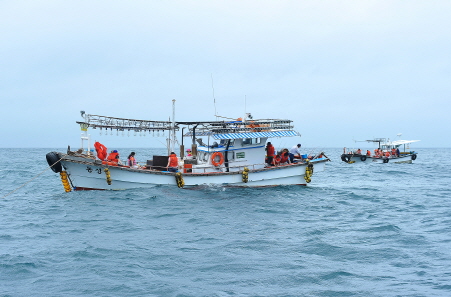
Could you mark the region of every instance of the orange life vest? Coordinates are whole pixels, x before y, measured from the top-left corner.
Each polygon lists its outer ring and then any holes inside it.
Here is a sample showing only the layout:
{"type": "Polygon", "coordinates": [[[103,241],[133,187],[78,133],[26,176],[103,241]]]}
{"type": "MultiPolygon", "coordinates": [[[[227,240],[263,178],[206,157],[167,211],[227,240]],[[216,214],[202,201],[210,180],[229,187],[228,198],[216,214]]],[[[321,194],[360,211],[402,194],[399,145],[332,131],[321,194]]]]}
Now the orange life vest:
{"type": "Polygon", "coordinates": [[[107,161],[118,163],[119,158],[119,154],[117,152],[115,153],[110,153],[108,156],[107,161]]]}
{"type": "Polygon", "coordinates": [[[371,153],[368,149],[367,152],[367,156],[371,156],[371,153]]]}
{"type": "Polygon", "coordinates": [[[102,144],[98,142],[95,142],[94,145],[95,148],[97,153],[97,157],[101,160],[104,161],[107,155],[107,148],[102,144]]]}
{"type": "Polygon", "coordinates": [[[288,153],[285,153],[281,155],[280,158],[280,163],[284,163],[288,162],[288,153]]]}
{"type": "Polygon", "coordinates": [[[274,157],[275,153],[274,146],[272,145],[268,145],[267,148],[267,156],[270,157],[274,157]]]}
{"type": "Polygon", "coordinates": [[[390,152],[386,151],[388,152],[385,152],[385,156],[388,157],[390,156],[390,152]]]}
{"type": "Polygon", "coordinates": [[[171,154],[169,157],[170,161],[169,163],[169,167],[178,167],[178,159],[176,155],[175,154],[171,154]]]}

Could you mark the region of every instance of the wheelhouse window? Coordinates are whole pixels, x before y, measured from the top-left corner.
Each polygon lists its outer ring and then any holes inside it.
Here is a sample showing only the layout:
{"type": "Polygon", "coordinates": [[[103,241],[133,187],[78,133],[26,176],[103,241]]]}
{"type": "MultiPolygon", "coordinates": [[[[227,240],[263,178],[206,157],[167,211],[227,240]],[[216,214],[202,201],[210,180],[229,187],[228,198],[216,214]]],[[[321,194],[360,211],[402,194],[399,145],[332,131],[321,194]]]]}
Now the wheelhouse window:
{"type": "Polygon", "coordinates": [[[242,139],[242,144],[245,145],[251,145],[260,144],[261,142],[261,138],[244,138],[246,139],[242,139]]]}
{"type": "Polygon", "coordinates": [[[227,145],[227,141],[229,141],[229,146],[233,146],[234,142],[234,139],[222,139],[220,140],[220,144],[221,146],[225,146],[227,145]]]}

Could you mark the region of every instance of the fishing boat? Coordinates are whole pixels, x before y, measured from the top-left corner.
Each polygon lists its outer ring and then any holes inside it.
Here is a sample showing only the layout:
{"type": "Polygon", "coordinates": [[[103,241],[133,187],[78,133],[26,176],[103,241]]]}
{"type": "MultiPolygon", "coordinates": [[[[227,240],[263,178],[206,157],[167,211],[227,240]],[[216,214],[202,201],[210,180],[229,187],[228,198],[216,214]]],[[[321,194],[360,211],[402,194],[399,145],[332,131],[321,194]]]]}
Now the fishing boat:
{"type": "MultiPolygon", "coordinates": [[[[410,144],[421,140],[396,140],[392,141],[388,138],[377,138],[364,141],[377,144],[377,148],[372,152],[369,150],[363,153],[360,149],[347,151],[345,147],[341,156],[341,160],[347,163],[365,162],[386,163],[412,163],[417,157],[417,152],[410,149],[410,144]]],[[[397,135],[401,137],[401,134],[397,135]]]]}
{"type": "Polygon", "coordinates": [[[66,193],[75,190],[115,190],[152,187],[160,185],[169,185],[185,188],[205,186],[248,187],[259,187],[285,185],[306,185],[311,182],[313,173],[324,170],[329,158],[321,151],[301,156],[288,164],[269,164],[265,162],[266,153],[265,148],[268,139],[284,137],[301,137],[300,133],[294,130],[293,121],[284,119],[252,119],[252,115],[247,112],[243,118],[208,121],[175,121],[175,107],[174,107],[172,121],[139,120],[93,115],[81,112],[84,121],[77,121],[82,131],[81,148],[73,152],[69,146],[67,152],[49,152],[46,156],[47,162],[54,172],[59,173],[66,193]],[[152,134],[163,131],[168,132],[167,144],[168,156],[155,155],[144,164],[123,164],[112,162],[106,159],[106,147],[99,143],[95,143],[96,150],[91,149],[91,139],[88,129],[126,131],[152,134]],[[170,153],[175,151],[177,140],[177,132],[181,132],[181,142],[178,155],[176,172],[171,172],[167,166],[170,153]],[[189,141],[190,155],[186,155],[184,139],[189,141]]]}

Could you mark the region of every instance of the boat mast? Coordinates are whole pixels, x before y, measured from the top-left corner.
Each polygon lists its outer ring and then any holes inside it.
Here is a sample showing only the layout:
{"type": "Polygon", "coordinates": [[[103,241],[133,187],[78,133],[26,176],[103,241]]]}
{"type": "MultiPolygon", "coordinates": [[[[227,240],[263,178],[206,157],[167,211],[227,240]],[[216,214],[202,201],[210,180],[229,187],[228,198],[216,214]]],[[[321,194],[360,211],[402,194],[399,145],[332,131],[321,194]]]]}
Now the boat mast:
{"type": "Polygon", "coordinates": [[[176,139],[176,135],[175,130],[176,130],[175,125],[175,99],[172,100],[173,105],[172,122],[172,140],[170,142],[170,151],[169,150],[168,155],[172,152],[174,152],[174,148],[176,139]]]}

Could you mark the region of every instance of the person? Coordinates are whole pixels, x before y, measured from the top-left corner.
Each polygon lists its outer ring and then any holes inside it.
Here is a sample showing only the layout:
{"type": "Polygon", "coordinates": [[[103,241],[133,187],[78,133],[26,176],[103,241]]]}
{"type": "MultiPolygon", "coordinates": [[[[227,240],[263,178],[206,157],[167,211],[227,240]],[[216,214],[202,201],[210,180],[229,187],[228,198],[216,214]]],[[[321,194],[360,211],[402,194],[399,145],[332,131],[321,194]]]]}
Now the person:
{"type": "Polygon", "coordinates": [[[395,156],[396,154],[396,150],[397,149],[393,148],[391,150],[391,155],[395,156]]]}
{"type": "Polygon", "coordinates": [[[289,153],[288,149],[285,148],[280,155],[280,164],[284,164],[286,163],[290,164],[291,162],[289,157],[289,153]]]}
{"type": "Polygon", "coordinates": [[[119,154],[117,150],[114,150],[108,155],[107,160],[108,162],[112,162],[118,164],[116,163],[121,163],[119,158],[119,154]]]}
{"type": "Polygon", "coordinates": [[[127,160],[127,165],[134,168],[137,168],[137,163],[135,157],[135,152],[131,152],[127,159],[128,161],[127,160]]]}
{"type": "Polygon", "coordinates": [[[268,142],[266,148],[265,147],[266,153],[266,162],[269,166],[273,166],[274,164],[273,160],[275,155],[275,151],[274,146],[270,143],[272,142],[268,142]]]}
{"type": "Polygon", "coordinates": [[[356,152],[356,154],[361,155],[361,149],[359,148],[356,152]]]}
{"type": "Polygon", "coordinates": [[[186,151],[186,155],[187,157],[191,157],[192,156],[191,151],[191,149],[187,149],[186,151]]]}
{"type": "Polygon", "coordinates": [[[168,163],[166,167],[167,167],[168,171],[173,172],[178,172],[178,159],[175,153],[173,152],[171,152],[169,157],[168,159],[168,163]]]}
{"type": "Polygon", "coordinates": [[[371,154],[370,149],[369,151],[368,149],[366,154],[368,157],[372,155],[371,154]]]}
{"type": "Polygon", "coordinates": [[[396,149],[396,156],[399,157],[400,155],[399,147],[397,148],[396,149]]]}
{"type": "Polygon", "coordinates": [[[289,154],[290,162],[293,163],[295,157],[299,158],[300,160],[301,156],[301,151],[300,153],[301,144],[297,144],[290,149],[289,154]]]}

